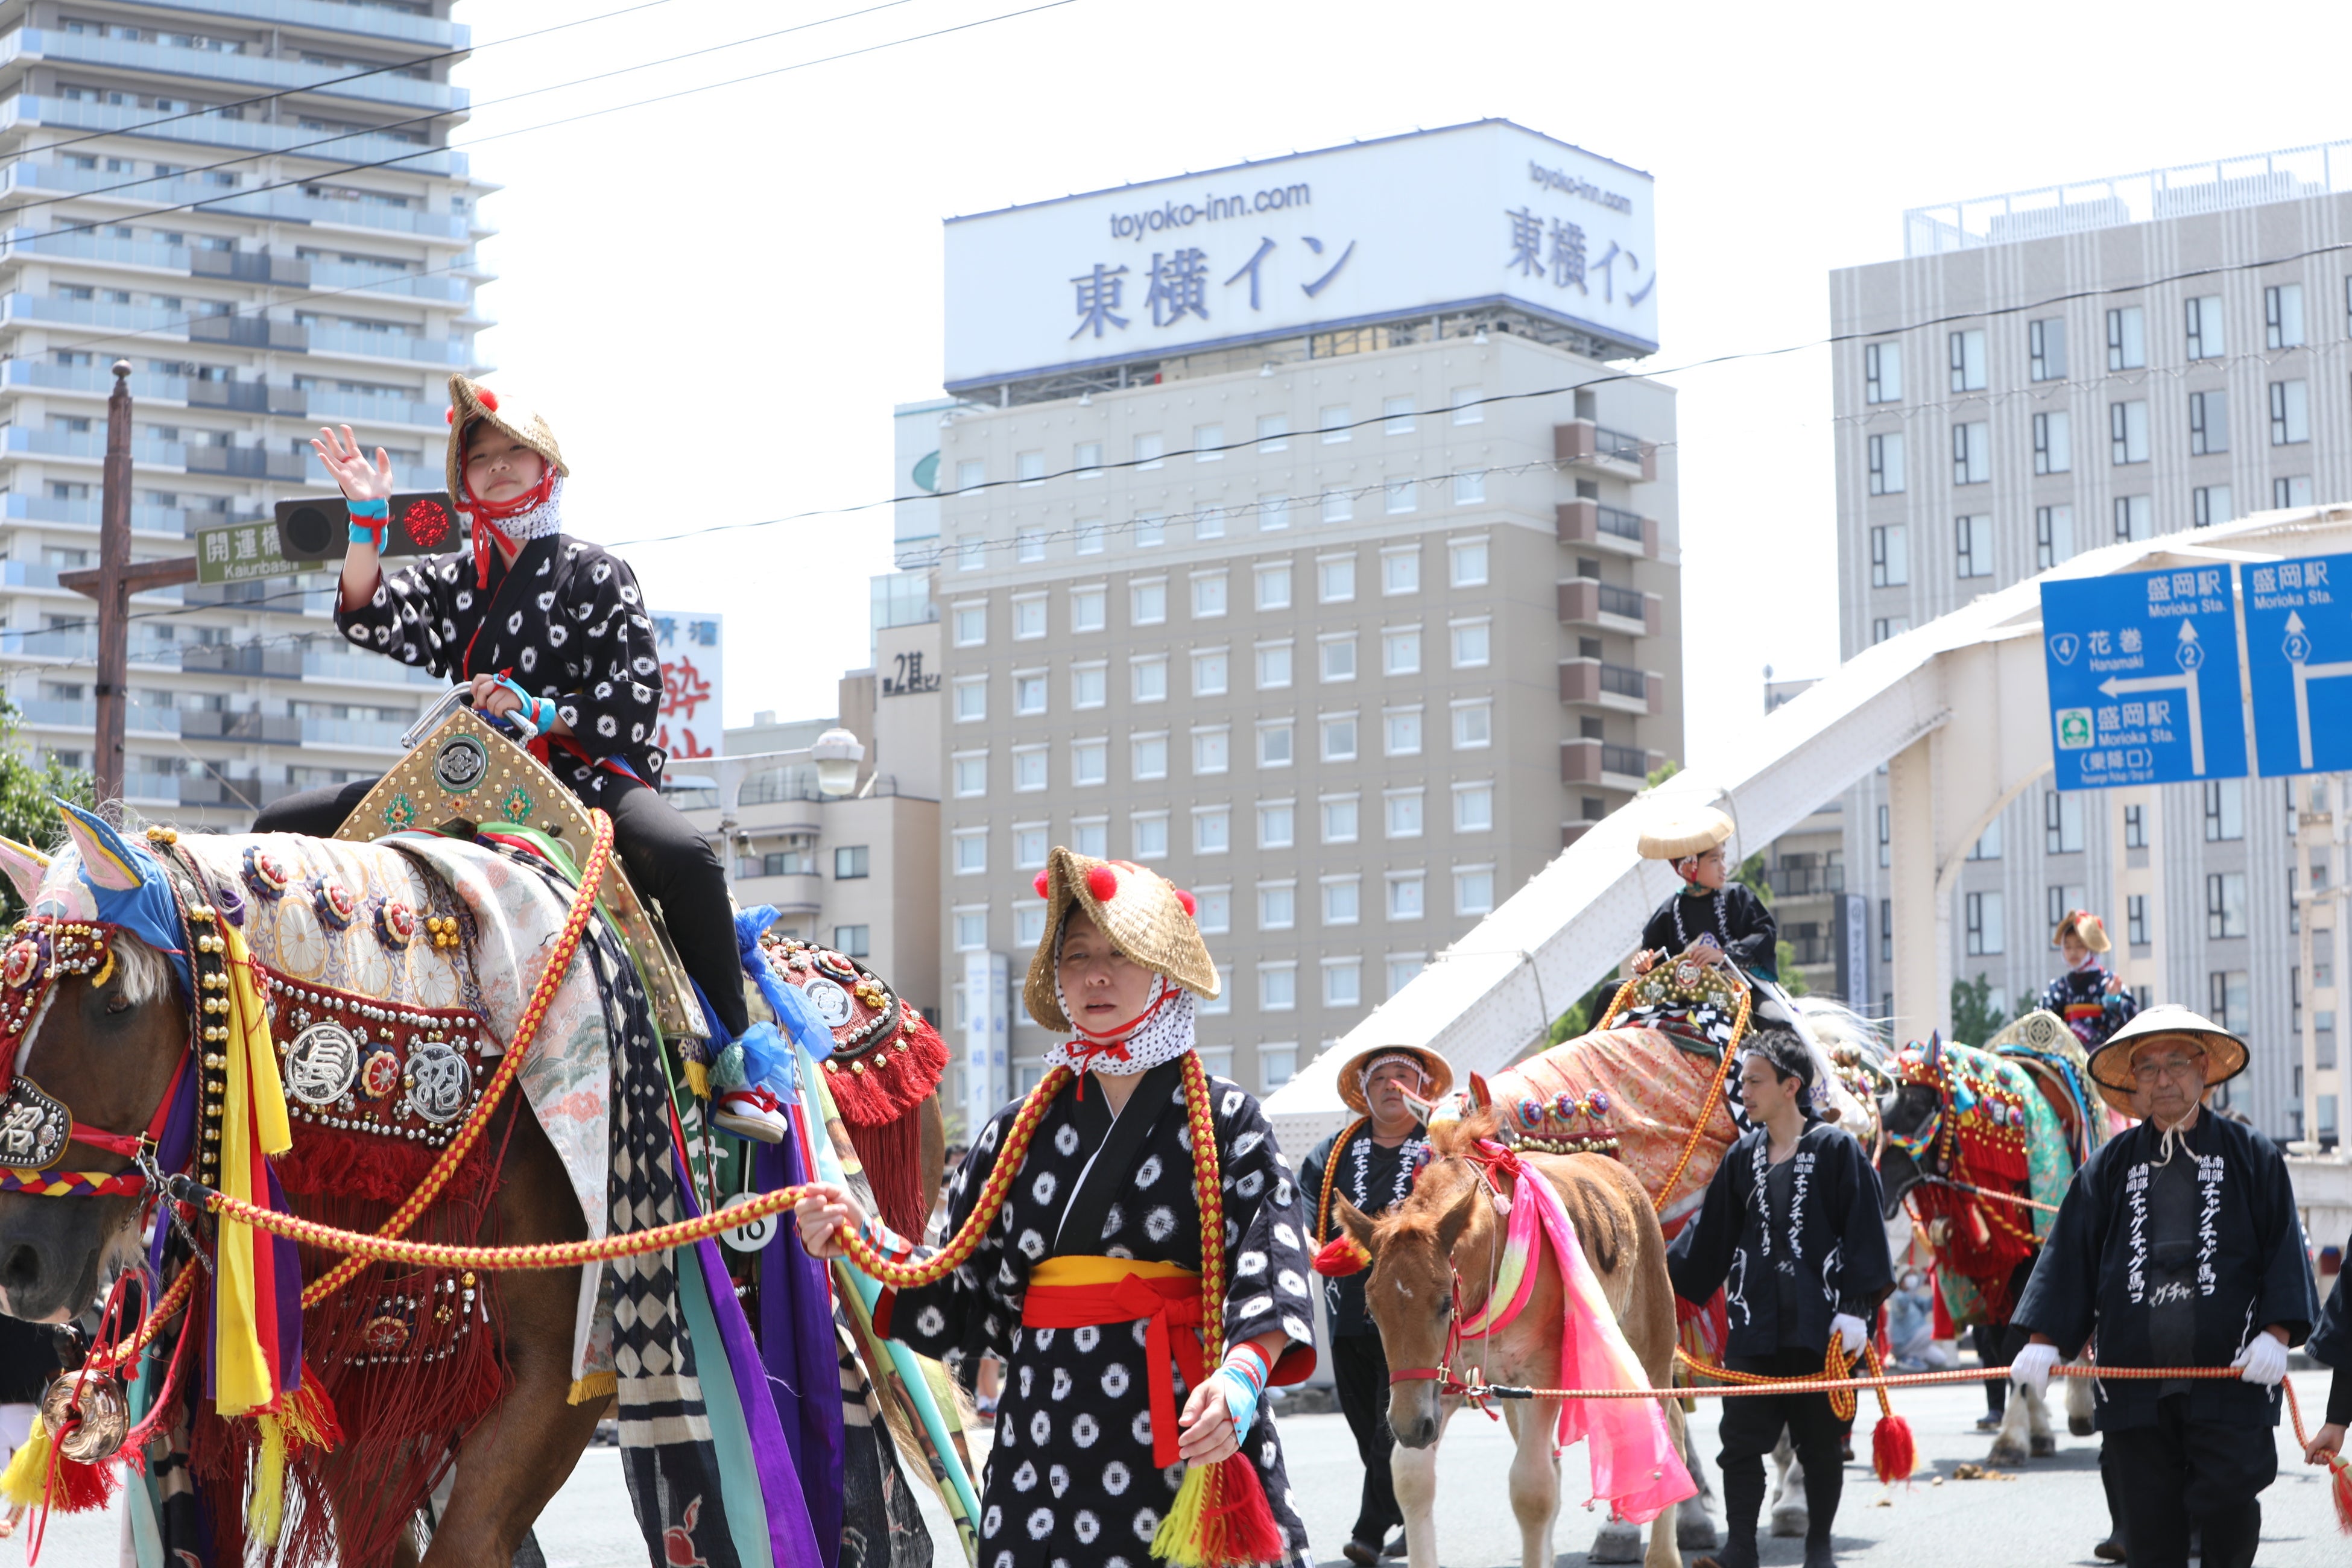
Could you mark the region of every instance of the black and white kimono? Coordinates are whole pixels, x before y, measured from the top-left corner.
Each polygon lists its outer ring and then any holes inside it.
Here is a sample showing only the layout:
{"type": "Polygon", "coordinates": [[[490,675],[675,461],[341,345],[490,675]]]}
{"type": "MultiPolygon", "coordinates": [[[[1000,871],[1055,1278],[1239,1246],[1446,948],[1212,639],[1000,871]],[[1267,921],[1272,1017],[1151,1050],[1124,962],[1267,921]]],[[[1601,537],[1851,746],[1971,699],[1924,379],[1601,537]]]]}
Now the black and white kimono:
{"type": "MultiPolygon", "coordinates": [[[[1319,1142],[1301,1165],[1299,1180],[1310,1226],[1320,1226],[1309,1240],[1318,1247],[1339,1231],[1337,1219],[1317,1213],[1328,1169],[1337,1162],[1330,1182],[1335,1214],[1338,1197],[1344,1196],[1362,1213],[1374,1218],[1388,1213],[1410,1195],[1414,1179],[1428,1152],[1425,1128],[1416,1125],[1412,1132],[1395,1147],[1383,1149],[1375,1140],[1370,1121],[1358,1127],[1344,1147],[1336,1147],[1340,1135],[1336,1132],[1319,1142]]],[[[1365,1296],[1366,1271],[1325,1279],[1325,1298],[1333,1336],[1371,1335],[1378,1331],[1370,1315],[1365,1296]]]]}
{"type": "MultiPolygon", "coordinates": [[[[2145,1121],[2114,1136],[2089,1159],[2069,1188],[2011,1321],[2017,1331],[2044,1334],[2070,1358],[2096,1334],[2098,1361],[2113,1366],[2228,1366],[2253,1335],[2276,1323],[2287,1329],[2290,1345],[2303,1342],[2317,1316],[2316,1296],[2287,1168],[2277,1146],[2252,1128],[2206,1110],[2165,1159],[2163,1134],[2145,1121]]],[[[2156,1422],[2158,1399],[2179,1392],[2189,1395],[2189,1420],[2252,1427],[2275,1426],[2281,1403],[2276,1390],[2235,1380],[2103,1381],[2095,1418],[2101,1430],[2118,1431],[2156,1422]]]]}
{"type": "MultiPolygon", "coordinates": [[[[1179,1058],[1147,1072],[1114,1124],[1098,1083],[1066,1085],[1042,1118],[998,1220],[970,1261],[936,1285],[884,1294],[875,1312],[878,1331],[958,1369],[991,1350],[1007,1364],[982,1503],[980,1568],[1141,1568],[1185,1467],[1155,1468],[1149,1378],[1170,1379],[1179,1412],[1188,1391],[1172,1365],[1150,1366],[1144,1357],[1148,1321],[1076,1329],[1024,1328],[1022,1310],[1032,1266],[1049,1256],[1105,1256],[1200,1268],[1200,1232],[1179,1058]]],[[[1282,1357],[1314,1354],[1305,1201],[1256,1100],[1231,1080],[1211,1077],[1231,1273],[1223,1321],[1228,1344],[1278,1331],[1289,1341],[1282,1357]]],[[[1240,1449],[1256,1467],[1292,1559],[1308,1551],[1269,1408],[1262,1406],[1240,1449]]],[[[974,1210],[1019,1103],[993,1117],[948,1185],[950,1235],[974,1210]]]]}
{"type": "Polygon", "coordinates": [[[1770,1358],[1785,1348],[1822,1357],[1830,1340],[1832,1317],[1843,1312],[1868,1322],[1893,1284],[1893,1269],[1881,1215],[1881,1188],[1874,1169],[1853,1136],[1816,1121],[1808,1122],[1790,1158],[1778,1168],[1769,1165],[1769,1128],[1759,1127],[1744,1134],[1726,1154],[1712,1178],[1697,1219],[1681,1231],[1668,1248],[1668,1268],[1677,1296],[1704,1304],[1719,1287],[1725,1291],[1728,1326],[1727,1354],[1741,1358],[1770,1358]],[[1775,1170],[1788,1190],[1781,1204],[1769,1202],[1775,1170]]]}
{"type": "Polygon", "coordinates": [[[2095,1049],[2136,1016],[2138,1003],[2127,986],[2108,992],[2109,972],[2095,963],[2082,969],[2071,969],[2053,979],[2041,997],[2039,1007],[2061,1016],[2086,1051],[2095,1049]]]}
{"type": "MultiPolygon", "coordinates": [[[[2334,1369],[2324,1420],[2328,1424],[2352,1426],[2352,1306],[2347,1306],[2345,1284],[2346,1271],[2340,1269],[2305,1349],[2313,1359],[2334,1369]]],[[[2352,1254],[2352,1246],[2347,1246],[2347,1254],[2352,1254]]]]}
{"type": "Polygon", "coordinates": [[[1777,982],[1778,940],[1776,920],[1759,898],[1743,883],[1730,882],[1719,890],[1708,890],[1692,883],[1668,898],[1651,917],[1643,932],[1643,948],[1678,955],[1703,934],[1710,935],[1739,968],[1777,982]]]}
{"type": "Polygon", "coordinates": [[[480,674],[505,674],[528,692],[553,699],[579,754],[551,736],[550,765],[587,804],[600,805],[616,763],[644,784],[658,789],[667,757],[652,742],[658,730],[663,680],[652,625],[627,563],[591,543],[553,533],[525,542],[510,566],[493,550],[487,589],[476,589],[476,566],[469,552],[432,557],[383,575],[370,601],[353,611],[337,607],[336,626],[353,644],[460,682],[480,674]]]}

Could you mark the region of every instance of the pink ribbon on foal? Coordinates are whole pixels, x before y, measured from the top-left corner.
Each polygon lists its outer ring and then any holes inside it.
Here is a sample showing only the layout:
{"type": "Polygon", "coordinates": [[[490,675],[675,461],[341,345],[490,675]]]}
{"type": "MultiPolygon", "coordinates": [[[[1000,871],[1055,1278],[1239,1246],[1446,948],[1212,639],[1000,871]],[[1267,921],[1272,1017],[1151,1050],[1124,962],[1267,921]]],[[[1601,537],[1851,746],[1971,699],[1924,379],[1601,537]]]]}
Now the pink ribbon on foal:
{"type": "MultiPolygon", "coordinates": [[[[1559,1388],[1647,1388],[1649,1377],[1625,1339],[1557,1190],[1547,1178],[1497,1145],[1484,1144],[1494,1170],[1509,1170],[1516,1177],[1507,1211],[1504,1253],[1494,1296],[1461,1326],[1464,1341],[1490,1336],[1511,1322],[1532,1299],[1545,1244],[1558,1261],[1564,1286],[1559,1388]]],[[[1562,1447],[1587,1438],[1594,1500],[1608,1500],[1618,1518],[1643,1524],[1698,1490],[1674,1443],[1664,1406],[1657,1400],[1598,1399],[1560,1401],[1556,1442],[1562,1447]]]]}

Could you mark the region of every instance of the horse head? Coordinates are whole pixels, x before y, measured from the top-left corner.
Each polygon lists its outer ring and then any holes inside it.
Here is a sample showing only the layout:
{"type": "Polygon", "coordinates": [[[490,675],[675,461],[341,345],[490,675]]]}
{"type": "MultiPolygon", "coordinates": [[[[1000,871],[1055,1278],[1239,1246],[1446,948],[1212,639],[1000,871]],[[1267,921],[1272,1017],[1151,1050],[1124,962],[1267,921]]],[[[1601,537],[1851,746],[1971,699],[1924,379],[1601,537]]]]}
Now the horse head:
{"type": "Polygon", "coordinates": [[[1398,1442],[1410,1448],[1426,1448],[1437,1439],[1441,1426],[1442,1375],[1461,1371],[1452,1364],[1456,1313],[1479,1302],[1457,1300],[1457,1279],[1485,1281],[1496,1231],[1493,1208],[1480,1197],[1480,1177],[1465,1154],[1495,1131],[1495,1115],[1489,1110],[1430,1131],[1435,1158],[1420,1172],[1406,1200],[1378,1221],[1365,1215],[1341,1196],[1334,1203],[1335,1218],[1372,1259],[1365,1284],[1368,1309],[1379,1331],[1391,1379],[1390,1424],[1398,1442]]]}
{"type": "Polygon", "coordinates": [[[1880,1097],[1880,1114],[1885,1138],[1878,1163],[1882,1192],[1882,1218],[1891,1222],[1902,1213],[1905,1197],[1922,1179],[1938,1173],[1932,1169],[1934,1149],[1941,1118],[1946,1065],[1939,1034],[1933,1034],[1924,1047],[1916,1045],[1898,1054],[1888,1064],[1895,1087],[1880,1097]]]}
{"type": "MultiPolygon", "coordinates": [[[[24,846],[0,839],[0,862],[30,911],[0,950],[0,1158],[20,1176],[37,1169],[112,1174],[130,1167],[131,1158],[83,1142],[85,1131],[136,1136],[152,1126],[174,1082],[190,1039],[175,903],[162,863],[96,817],[67,808],[69,845],[52,860],[24,846]]],[[[140,1261],[142,1198],[135,1194],[56,1196],[24,1191],[0,1192],[0,1310],[21,1319],[63,1322],[91,1308],[105,1287],[140,1261]]]]}

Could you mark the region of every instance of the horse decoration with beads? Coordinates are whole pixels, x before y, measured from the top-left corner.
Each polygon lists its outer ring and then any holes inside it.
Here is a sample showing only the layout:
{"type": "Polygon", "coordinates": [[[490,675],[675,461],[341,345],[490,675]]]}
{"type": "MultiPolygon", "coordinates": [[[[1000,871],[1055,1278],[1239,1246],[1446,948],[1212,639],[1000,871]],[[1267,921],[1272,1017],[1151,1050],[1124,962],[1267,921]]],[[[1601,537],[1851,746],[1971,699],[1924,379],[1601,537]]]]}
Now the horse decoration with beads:
{"type": "MultiPolygon", "coordinates": [[[[800,1043],[793,1135],[755,1152],[706,1120],[710,1029],[676,959],[613,858],[610,826],[486,722],[458,711],[366,798],[338,838],[126,832],[74,807],[54,856],[0,839],[0,863],[29,909],[0,952],[0,1309],[30,1320],[97,1319],[86,1363],[59,1380],[0,1490],[47,1507],[95,1507],[126,1479],[140,1562],[368,1565],[410,1561],[426,1530],[425,1565],[506,1564],[607,1413],[618,1407],[624,1474],[656,1561],[831,1568],[859,1496],[900,1492],[893,1443],[861,1455],[871,1475],[845,1477],[844,1400],[864,1400],[896,1436],[919,1424],[925,1479],[965,1468],[919,1369],[892,1366],[839,1320],[820,1265],[740,1226],[719,1242],[727,1192],[858,1173],[856,1141],[825,1082],[855,1059],[858,1077],[932,1054],[917,1026],[868,973],[849,991],[851,1042],[812,1027],[811,969],[742,921],[746,973],[800,1043]]],[[[877,1542],[919,1521],[909,1505],[869,1521],[877,1542]]]]}
{"type": "MultiPolygon", "coordinates": [[[[1885,1137],[1879,1161],[1885,1216],[1892,1222],[1908,1209],[1933,1253],[1943,1302],[1956,1326],[2005,1328],[2068,1184],[2108,1134],[2107,1111],[2091,1087],[2084,1053],[2062,1019],[2037,1010],[2007,1027],[1981,1049],[1932,1037],[1895,1054],[1886,1065],[1895,1081],[1881,1108],[1885,1137]]],[[[2056,1452],[2042,1398],[2028,1391],[2008,1402],[1989,1458],[1995,1463],[2014,1463],[2056,1452]]],[[[2078,1435],[2088,1433],[2087,1384],[2069,1383],[2070,1423],[2078,1435]]]]}

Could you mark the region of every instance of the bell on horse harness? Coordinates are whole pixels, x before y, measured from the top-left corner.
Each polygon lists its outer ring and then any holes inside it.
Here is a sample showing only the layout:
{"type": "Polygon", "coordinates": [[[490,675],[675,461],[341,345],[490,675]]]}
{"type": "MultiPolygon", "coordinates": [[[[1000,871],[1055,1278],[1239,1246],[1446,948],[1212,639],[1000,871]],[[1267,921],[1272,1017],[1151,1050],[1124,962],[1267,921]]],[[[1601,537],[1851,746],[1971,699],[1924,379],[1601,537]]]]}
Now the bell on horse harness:
{"type": "Polygon", "coordinates": [[[131,1427],[129,1406],[121,1381],[109,1373],[65,1372],[50,1383],[40,1402],[43,1428],[55,1436],[58,1451],[67,1459],[83,1465],[98,1464],[115,1454],[122,1446],[131,1427]]]}

